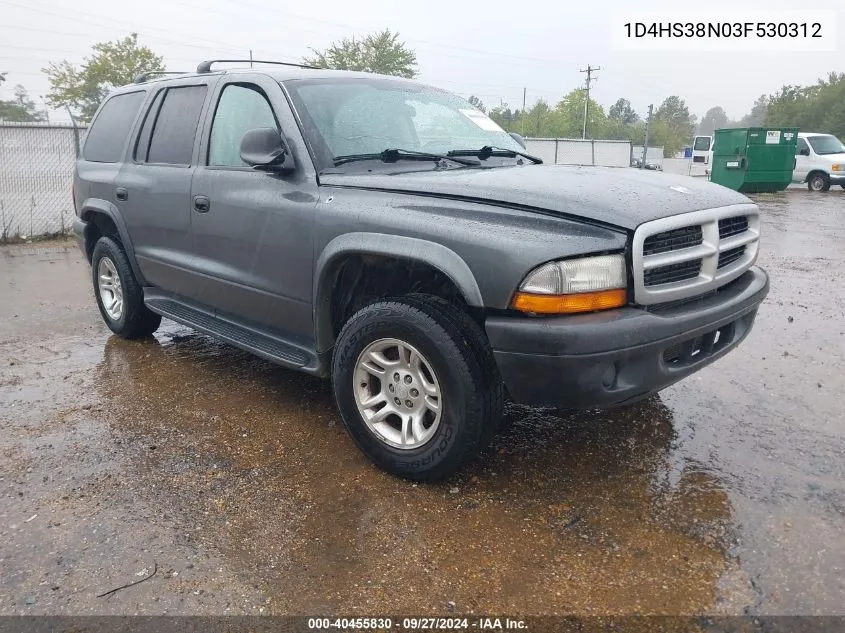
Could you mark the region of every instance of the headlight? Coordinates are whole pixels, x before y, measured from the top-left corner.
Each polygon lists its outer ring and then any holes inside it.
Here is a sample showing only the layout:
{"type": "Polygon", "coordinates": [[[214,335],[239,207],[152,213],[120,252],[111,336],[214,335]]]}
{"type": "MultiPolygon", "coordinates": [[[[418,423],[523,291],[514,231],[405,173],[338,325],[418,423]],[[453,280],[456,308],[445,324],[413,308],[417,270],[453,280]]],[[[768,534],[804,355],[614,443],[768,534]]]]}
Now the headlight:
{"type": "Polygon", "coordinates": [[[542,314],[556,314],[588,312],[619,307],[627,303],[627,280],[625,262],[622,254],[614,254],[551,262],[538,267],[526,276],[514,297],[512,307],[523,312],[542,314]]]}
{"type": "Polygon", "coordinates": [[[845,164],[833,164],[831,168],[833,172],[834,171],[845,171],[845,164]]]}

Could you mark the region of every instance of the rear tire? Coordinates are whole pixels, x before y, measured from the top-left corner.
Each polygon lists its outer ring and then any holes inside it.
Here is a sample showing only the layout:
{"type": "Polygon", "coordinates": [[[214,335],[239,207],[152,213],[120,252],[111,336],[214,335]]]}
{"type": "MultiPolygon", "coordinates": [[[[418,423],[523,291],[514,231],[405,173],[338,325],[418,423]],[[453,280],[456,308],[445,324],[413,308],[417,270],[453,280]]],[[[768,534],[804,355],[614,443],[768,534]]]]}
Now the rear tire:
{"type": "Polygon", "coordinates": [[[344,326],[337,340],[332,365],[333,389],[339,410],[348,431],[361,450],[378,466],[387,472],[413,480],[434,481],[448,477],[465,465],[493,436],[502,417],[503,389],[490,348],[479,326],[462,310],[442,300],[424,295],[413,295],[368,305],[352,316],[344,326]]]}
{"type": "Polygon", "coordinates": [[[810,175],[807,181],[808,189],[809,191],[820,192],[828,191],[830,187],[830,181],[828,175],[822,172],[818,172],[810,175]]]}
{"type": "Polygon", "coordinates": [[[108,237],[101,237],[95,245],[92,256],[92,278],[95,297],[103,320],[114,333],[126,339],[137,339],[149,337],[158,329],[162,317],[148,309],[144,303],[143,290],[133,273],[127,257],[118,241],[108,237]]]}

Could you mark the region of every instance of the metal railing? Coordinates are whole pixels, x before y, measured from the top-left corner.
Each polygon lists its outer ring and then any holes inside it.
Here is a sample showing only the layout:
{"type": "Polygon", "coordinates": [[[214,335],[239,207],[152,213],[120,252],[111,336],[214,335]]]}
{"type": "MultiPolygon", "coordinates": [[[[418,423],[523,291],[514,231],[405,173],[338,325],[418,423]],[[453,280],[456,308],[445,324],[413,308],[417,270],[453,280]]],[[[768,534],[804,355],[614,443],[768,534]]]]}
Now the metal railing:
{"type": "Polygon", "coordinates": [[[546,163],[566,165],[584,165],[622,167],[630,166],[632,158],[632,150],[630,141],[618,140],[543,138],[525,138],[527,151],[543,159],[546,163]]]}

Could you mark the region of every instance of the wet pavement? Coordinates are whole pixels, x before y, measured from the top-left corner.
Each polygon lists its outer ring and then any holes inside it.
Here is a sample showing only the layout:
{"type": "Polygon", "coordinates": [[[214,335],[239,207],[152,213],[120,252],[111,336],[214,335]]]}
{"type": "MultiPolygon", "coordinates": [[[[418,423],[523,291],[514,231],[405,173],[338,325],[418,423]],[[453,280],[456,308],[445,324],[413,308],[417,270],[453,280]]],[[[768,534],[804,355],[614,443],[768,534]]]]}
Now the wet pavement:
{"type": "Polygon", "coordinates": [[[70,242],[0,248],[0,614],[422,614],[482,612],[536,614],[845,614],[845,190],[823,194],[795,191],[758,197],[765,229],[760,263],[770,272],[772,287],[751,334],[738,351],[646,402],[609,412],[568,413],[508,406],[509,429],[466,471],[442,485],[416,485],[385,475],[368,463],[344,432],[327,383],[279,368],[167,321],[152,341],[128,342],[109,335],[94,306],[87,264],[70,242]],[[135,581],[143,581],[107,596],[98,595],[135,581]]]}

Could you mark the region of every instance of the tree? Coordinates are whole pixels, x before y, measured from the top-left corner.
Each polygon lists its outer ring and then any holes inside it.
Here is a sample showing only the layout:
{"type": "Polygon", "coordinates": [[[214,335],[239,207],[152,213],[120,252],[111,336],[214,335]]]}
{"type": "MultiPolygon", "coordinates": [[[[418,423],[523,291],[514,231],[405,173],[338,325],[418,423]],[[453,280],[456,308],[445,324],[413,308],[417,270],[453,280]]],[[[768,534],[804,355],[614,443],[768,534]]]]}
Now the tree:
{"type": "Polygon", "coordinates": [[[723,108],[718,105],[709,109],[705,114],[700,123],[698,134],[711,137],[716,129],[728,127],[729,118],[723,108]]]}
{"type": "Polygon", "coordinates": [[[483,103],[480,98],[476,97],[475,95],[471,95],[468,99],[469,103],[482,112],[486,113],[486,109],[483,103]]]}
{"type": "Polygon", "coordinates": [[[663,143],[665,155],[672,156],[690,142],[695,130],[696,117],[690,114],[685,102],[677,96],[673,95],[665,99],[654,114],[654,123],[658,121],[665,123],[666,127],[665,137],[663,143]]]}
{"type": "Polygon", "coordinates": [[[360,71],[411,78],[417,77],[417,64],[415,52],[398,40],[399,34],[386,30],[368,35],[362,41],[355,38],[345,38],[339,42],[335,42],[327,49],[323,51],[311,50],[315,56],[302,59],[305,64],[322,68],[360,71]]]}
{"type": "MultiPolygon", "coordinates": [[[[580,138],[582,134],[584,121],[585,91],[581,89],[574,89],[564,96],[557,104],[552,114],[552,135],[557,137],[570,138],[580,138]]],[[[589,138],[602,138],[607,126],[607,118],[603,109],[594,99],[589,100],[587,134],[589,138]]]]}
{"type": "Polygon", "coordinates": [[[785,86],[769,98],[764,121],[765,126],[798,127],[803,130],[833,134],[841,138],[845,137],[845,73],[829,73],[827,79],[819,79],[816,84],[809,86],[785,86]]]}
{"type": "Polygon", "coordinates": [[[640,116],[636,113],[627,99],[619,98],[609,110],[608,117],[617,121],[620,121],[626,125],[632,125],[640,121],[640,116]]]}
{"type": "Polygon", "coordinates": [[[138,45],[136,32],[120,40],[94,44],[92,48],[93,54],[85,59],[83,64],[78,67],[66,60],[56,63],[51,63],[43,70],[47,75],[51,86],[46,99],[53,106],[58,107],[69,106],[84,121],[90,121],[100,103],[114,87],[131,83],[139,73],[161,71],[165,70],[163,58],[154,54],[148,47],[138,45]]]}
{"type": "Polygon", "coordinates": [[[525,135],[536,137],[544,137],[553,135],[551,127],[550,113],[551,109],[543,99],[539,99],[528,111],[524,113],[525,121],[525,135]]]}
{"type": "MultiPolygon", "coordinates": [[[[6,101],[0,100],[0,120],[15,122],[40,122],[45,120],[45,114],[37,110],[34,101],[29,96],[25,88],[21,85],[15,85],[14,90],[15,99],[6,101]]],[[[5,73],[0,75],[5,81],[5,73]]]]}
{"type": "Polygon", "coordinates": [[[755,127],[762,126],[764,122],[769,102],[769,96],[764,94],[759,97],[754,103],[750,112],[746,115],[738,122],[737,127],[755,127]]]}

